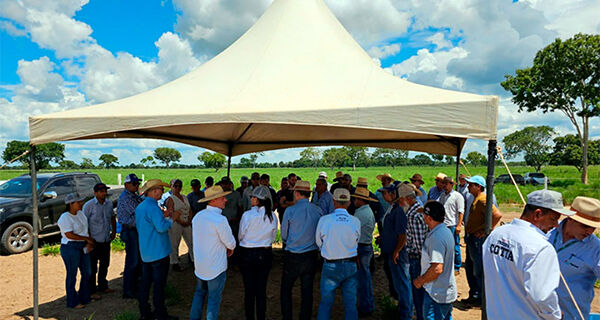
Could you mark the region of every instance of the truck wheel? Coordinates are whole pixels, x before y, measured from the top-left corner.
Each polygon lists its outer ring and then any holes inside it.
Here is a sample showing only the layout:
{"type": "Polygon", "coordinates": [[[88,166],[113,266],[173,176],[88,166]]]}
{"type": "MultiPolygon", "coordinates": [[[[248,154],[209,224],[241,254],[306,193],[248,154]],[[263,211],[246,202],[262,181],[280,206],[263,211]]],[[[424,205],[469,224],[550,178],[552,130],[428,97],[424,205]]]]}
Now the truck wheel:
{"type": "Polygon", "coordinates": [[[2,235],[1,240],[2,250],[10,254],[15,254],[24,252],[32,248],[33,241],[33,235],[32,226],[28,223],[23,221],[19,221],[12,224],[5,229],[2,235]]]}

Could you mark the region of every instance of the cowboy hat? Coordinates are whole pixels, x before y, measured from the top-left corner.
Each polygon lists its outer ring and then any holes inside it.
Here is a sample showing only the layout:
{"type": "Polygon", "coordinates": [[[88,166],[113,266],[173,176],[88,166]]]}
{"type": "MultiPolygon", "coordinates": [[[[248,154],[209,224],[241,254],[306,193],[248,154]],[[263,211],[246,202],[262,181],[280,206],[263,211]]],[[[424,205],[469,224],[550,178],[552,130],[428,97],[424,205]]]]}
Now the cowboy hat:
{"type": "Polygon", "coordinates": [[[302,180],[298,180],[295,185],[291,190],[296,191],[300,191],[311,192],[313,191],[310,186],[310,182],[308,181],[302,180]]]}
{"type": "Polygon", "coordinates": [[[433,178],[436,180],[444,180],[447,176],[446,174],[439,172],[441,173],[439,173],[433,178]]]}
{"type": "Polygon", "coordinates": [[[424,183],[424,182],[422,178],[422,175],[418,174],[414,174],[409,180],[412,182],[418,181],[422,183],[423,185],[424,183]]]}
{"type": "Polygon", "coordinates": [[[368,183],[367,178],[361,177],[359,177],[356,184],[357,186],[360,185],[364,185],[364,186],[368,185],[368,183]]]}
{"type": "Polygon", "coordinates": [[[367,201],[378,202],[378,200],[371,198],[370,195],[369,190],[365,188],[360,187],[359,186],[351,196],[352,197],[360,199],[367,201]]]}
{"type": "Polygon", "coordinates": [[[575,211],[574,215],[570,216],[570,218],[583,224],[592,227],[596,228],[600,227],[600,201],[597,199],[586,197],[579,196],[575,198],[571,206],[571,210],[575,211]]]}
{"type": "Polygon", "coordinates": [[[218,186],[213,186],[205,190],[204,195],[205,193],[205,197],[199,200],[198,199],[198,203],[202,203],[205,202],[222,197],[224,197],[232,193],[231,191],[223,191],[222,187],[217,185],[218,186]]]}
{"type": "Polygon", "coordinates": [[[140,189],[140,193],[144,194],[152,189],[156,188],[165,187],[170,188],[169,184],[159,179],[149,179],[140,189]]]}
{"type": "Polygon", "coordinates": [[[338,173],[337,171],[335,175],[336,177],[332,180],[334,181],[338,181],[343,178],[344,175],[342,171],[338,171],[338,173]]]}
{"type": "Polygon", "coordinates": [[[377,180],[382,181],[383,178],[385,177],[391,179],[393,181],[395,180],[391,175],[390,173],[386,173],[378,175],[376,177],[377,180]]]}

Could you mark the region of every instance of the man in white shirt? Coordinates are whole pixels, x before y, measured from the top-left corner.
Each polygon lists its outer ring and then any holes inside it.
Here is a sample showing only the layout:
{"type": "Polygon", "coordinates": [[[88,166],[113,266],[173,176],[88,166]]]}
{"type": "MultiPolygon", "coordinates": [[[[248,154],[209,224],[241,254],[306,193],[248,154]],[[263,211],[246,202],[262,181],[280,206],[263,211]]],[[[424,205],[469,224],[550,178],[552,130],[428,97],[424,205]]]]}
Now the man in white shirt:
{"type": "Polygon", "coordinates": [[[359,219],[349,214],[347,210],[351,200],[350,192],[344,188],[337,188],[333,194],[335,212],[320,218],[316,231],[316,243],[321,251],[321,255],[324,259],[320,287],[321,299],[318,311],[317,320],[331,319],[331,308],[334,302],[336,289],[341,287],[344,306],[345,319],[358,319],[358,314],[356,305],[357,295],[357,249],[360,236],[361,226],[359,219]]]}
{"type": "Polygon", "coordinates": [[[444,177],[442,184],[444,189],[438,201],[443,204],[446,213],[444,223],[451,231],[454,237],[455,242],[454,249],[454,268],[455,272],[459,272],[461,265],[460,234],[462,224],[465,210],[464,209],[465,202],[463,196],[458,192],[453,189],[455,183],[451,177],[444,177]]]}
{"type": "Polygon", "coordinates": [[[201,319],[205,299],[208,294],[207,309],[207,319],[217,319],[220,305],[222,292],[225,286],[227,265],[227,257],[232,255],[236,242],[226,218],[221,213],[227,202],[226,197],[232,191],[225,191],[219,186],[213,186],[205,190],[205,197],[198,202],[208,202],[207,208],[197,213],[192,221],[195,274],[198,279],[190,313],[190,319],[201,319]]]}
{"type": "Polygon", "coordinates": [[[556,291],[559,285],[559,278],[560,270],[556,252],[547,239],[546,233],[557,226],[561,214],[571,216],[574,212],[563,208],[562,195],[557,192],[545,189],[532,192],[527,197],[527,203],[520,219],[516,218],[510,223],[496,228],[489,236],[483,245],[483,254],[484,284],[487,315],[489,319],[561,319],[561,312],[556,291]]]}

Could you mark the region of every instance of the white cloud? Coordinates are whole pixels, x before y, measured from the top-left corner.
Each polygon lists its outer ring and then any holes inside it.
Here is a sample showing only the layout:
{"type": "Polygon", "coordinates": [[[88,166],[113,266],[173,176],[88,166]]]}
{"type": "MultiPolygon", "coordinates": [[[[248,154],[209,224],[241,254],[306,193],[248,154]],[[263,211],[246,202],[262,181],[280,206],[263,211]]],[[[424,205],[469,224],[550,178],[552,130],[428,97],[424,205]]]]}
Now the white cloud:
{"type": "Polygon", "coordinates": [[[379,59],[383,59],[394,55],[400,52],[401,48],[400,44],[394,43],[396,44],[385,45],[380,47],[378,46],[371,47],[368,51],[369,55],[374,58],[379,59]]]}
{"type": "Polygon", "coordinates": [[[600,33],[600,20],[598,16],[600,12],[600,1],[586,0],[524,0],[534,8],[543,12],[548,21],[546,28],[557,31],[559,36],[564,39],[570,37],[579,32],[593,34],[600,33]]]}
{"type": "Polygon", "coordinates": [[[425,39],[435,45],[436,45],[437,49],[449,48],[453,46],[451,42],[450,41],[446,39],[444,34],[440,32],[438,32],[434,34],[425,39]]]}

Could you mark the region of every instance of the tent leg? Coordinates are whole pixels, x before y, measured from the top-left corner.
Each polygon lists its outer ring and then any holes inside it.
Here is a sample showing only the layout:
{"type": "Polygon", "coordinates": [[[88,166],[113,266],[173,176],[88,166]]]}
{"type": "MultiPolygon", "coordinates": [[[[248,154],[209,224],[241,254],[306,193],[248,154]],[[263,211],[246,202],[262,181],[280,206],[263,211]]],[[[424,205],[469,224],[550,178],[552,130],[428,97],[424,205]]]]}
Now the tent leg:
{"type": "MultiPolygon", "coordinates": [[[[486,202],[485,225],[485,233],[486,237],[490,234],[492,225],[492,217],[493,195],[494,179],[495,161],[497,153],[496,148],[497,144],[497,140],[490,140],[488,143],[488,162],[486,182],[487,187],[485,191],[486,191],[486,202]]],[[[482,307],[481,320],[487,320],[486,308],[485,287],[485,275],[484,273],[482,281],[483,284],[481,289],[482,303],[482,307]]]]}
{"type": "Polygon", "coordinates": [[[227,165],[227,177],[230,177],[231,163],[231,155],[228,156],[227,165]]]}
{"type": "Polygon", "coordinates": [[[456,173],[455,188],[457,191],[459,186],[459,182],[460,166],[460,153],[461,155],[460,143],[457,143],[456,165],[456,173]]]}
{"type": "Polygon", "coordinates": [[[33,300],[33,316],[34,320],[39,319],[39,303],[38,296],[39,284],[38,256],[38,232],[39,226],[38,203],[37,176],[35,158],[35,146],[31,145],[30,148],[30,173],[32,189],[32,193],[33,229],[33,300]]]}

